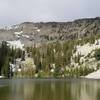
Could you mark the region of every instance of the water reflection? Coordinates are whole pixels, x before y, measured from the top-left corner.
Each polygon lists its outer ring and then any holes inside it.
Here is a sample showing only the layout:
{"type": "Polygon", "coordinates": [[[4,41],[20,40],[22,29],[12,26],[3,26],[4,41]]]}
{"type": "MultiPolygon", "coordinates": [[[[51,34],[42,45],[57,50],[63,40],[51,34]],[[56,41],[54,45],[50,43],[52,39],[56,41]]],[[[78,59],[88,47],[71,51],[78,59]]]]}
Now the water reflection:
{"type": "Polygon", "coordinates": [[[25,80],[26,79],[22,80],[21,79],[19,80],[2,80],[2,83],[0,80],[0,100],[100,100],[100,81],[96,80],[31,80],[33,79],[25,80]]]}
{"type": "Polygon", "coordinates": [[[77,82],[73,84],[71,82],[71,94],[73,98],[72,100],[75,100],[73,99],[78,100],[85,100],[83,99],[88,100],[100,100],[100,95],[99,97],[100,93],[100,81],[98,80],[86,80],[88,81],[83,81],[77,82]]]}

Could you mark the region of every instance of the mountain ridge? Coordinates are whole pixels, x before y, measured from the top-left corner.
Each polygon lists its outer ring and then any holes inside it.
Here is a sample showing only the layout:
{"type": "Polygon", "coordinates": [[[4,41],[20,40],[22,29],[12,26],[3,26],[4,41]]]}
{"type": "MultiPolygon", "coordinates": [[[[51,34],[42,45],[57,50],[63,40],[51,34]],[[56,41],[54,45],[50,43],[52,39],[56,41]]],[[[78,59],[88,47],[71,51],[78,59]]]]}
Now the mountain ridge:
{"type": "Polygon", "coordinates": [[[100,32],[100,17],[95,17],[97,18],[90,18],[78,19],[73,21],[67,22],[41,22],[37,23],[31,22],[23,22],[23,23],[11,26],[2,28],[0,28],[0,41],[7,40],[16,40],[20,39],[26,46],[28,41],[28,44],[32,45],[34,43],[50,42],[53,41],[63,41],[71,39],[75,39],[79,38],[79,39],[83,37],[87,37],[92,35],[99,34],[100,32]],[[16,32],[20,32],[18,33],[22,32],[22,34],[16,36],[15,33],[16,32]],[[27,38],[28,37],[30,38],[27,38]]]}

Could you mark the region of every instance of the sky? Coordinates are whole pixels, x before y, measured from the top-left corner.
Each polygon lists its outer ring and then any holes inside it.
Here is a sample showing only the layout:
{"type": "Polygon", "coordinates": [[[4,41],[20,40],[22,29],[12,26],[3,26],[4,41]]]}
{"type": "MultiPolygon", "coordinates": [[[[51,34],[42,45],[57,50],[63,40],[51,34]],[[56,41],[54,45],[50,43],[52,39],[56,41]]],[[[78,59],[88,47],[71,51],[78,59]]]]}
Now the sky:
{"type": "Polygon", "coordinates": [[[99,17],[100,15],[100,0],[0,0],[0,26],[12,25],[21,23],[22,22],[48,22],[52,21],[59,22],[64,22],[71,21],[77,19],[84,18],[88,18],[99,17]]]}

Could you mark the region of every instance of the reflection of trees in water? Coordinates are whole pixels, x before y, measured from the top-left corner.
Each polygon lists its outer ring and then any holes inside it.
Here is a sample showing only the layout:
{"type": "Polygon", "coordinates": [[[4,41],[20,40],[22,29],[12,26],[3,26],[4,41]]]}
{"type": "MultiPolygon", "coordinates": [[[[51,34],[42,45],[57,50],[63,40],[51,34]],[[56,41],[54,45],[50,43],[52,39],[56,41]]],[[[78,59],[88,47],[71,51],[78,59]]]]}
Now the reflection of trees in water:
{"type": "Polygon", "coordinates": [[[9,84],[9,86],[6,86],[0,87],[0,100],[100,100],[100,81],[86,80],[61,80],[63,81],[59,80],[30,80],[32,79],[23,80],[19,79],[21,80],[12,80],[9,84]]]}
{"type": "Polygon", "coordinates": [[[8,86],[3,85],[1,86],[0,84],[0,100],[10,100],[10,87],[8,86]]]}
{"type": "Polygon", "coordinates": [[[99,85],[97,81],[90,80],[86,80],[80,81],[80,80],[74,83],[72,83],[71,88],[71,92],[73,99],[74,100],[100,100],[100,83],[99,85]]]}
{"type": "Polygon", "coordinates": [[[16,81],[12,81],[11,90],[12,88],[12,97],[13,99],[11,100],[32,100],[34,91],[34,84],[31,82],[29,81],[28,83],[28,80],[14,80],[16,81]]]}
{"type": "Polygon", "coordinates": [[[58,82],[52,81],[42,81],[40,82],[35,84],[35,90],[33,98],[35,100],[67,100],[66,97],[66,92],[65,83],[61,83],[59,80],[58,82]]]}
{"type": "Polygon", "coordinates": [[[24,81],[23,83],[22,79],[20,83],[20,81],[18,82],[16,81],[12,82],[12,95],[13,99],[11,100],[23,100],[21,99],[26,100],[71,100],[70,97],[71,97],[70,94],[70,89],[67,85],[66,87],[66,82],[64,81],[65,82],[59,81],[45,81],[47,80],[43,81],[31,81],[33,80],[24,81]]]}

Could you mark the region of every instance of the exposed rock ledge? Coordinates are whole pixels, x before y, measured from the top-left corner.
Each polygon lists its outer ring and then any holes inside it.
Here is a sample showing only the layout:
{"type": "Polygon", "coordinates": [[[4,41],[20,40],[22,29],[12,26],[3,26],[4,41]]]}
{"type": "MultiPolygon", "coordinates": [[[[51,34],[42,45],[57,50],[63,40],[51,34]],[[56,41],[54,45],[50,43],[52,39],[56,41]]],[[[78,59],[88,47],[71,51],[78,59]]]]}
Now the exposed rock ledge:
{"type": "Polygon", "coordinates": [[[96,71],[87,75],[86,77],[85,75],[85,78],[96,79],[100,79],[100,69],[96,71]]]}

